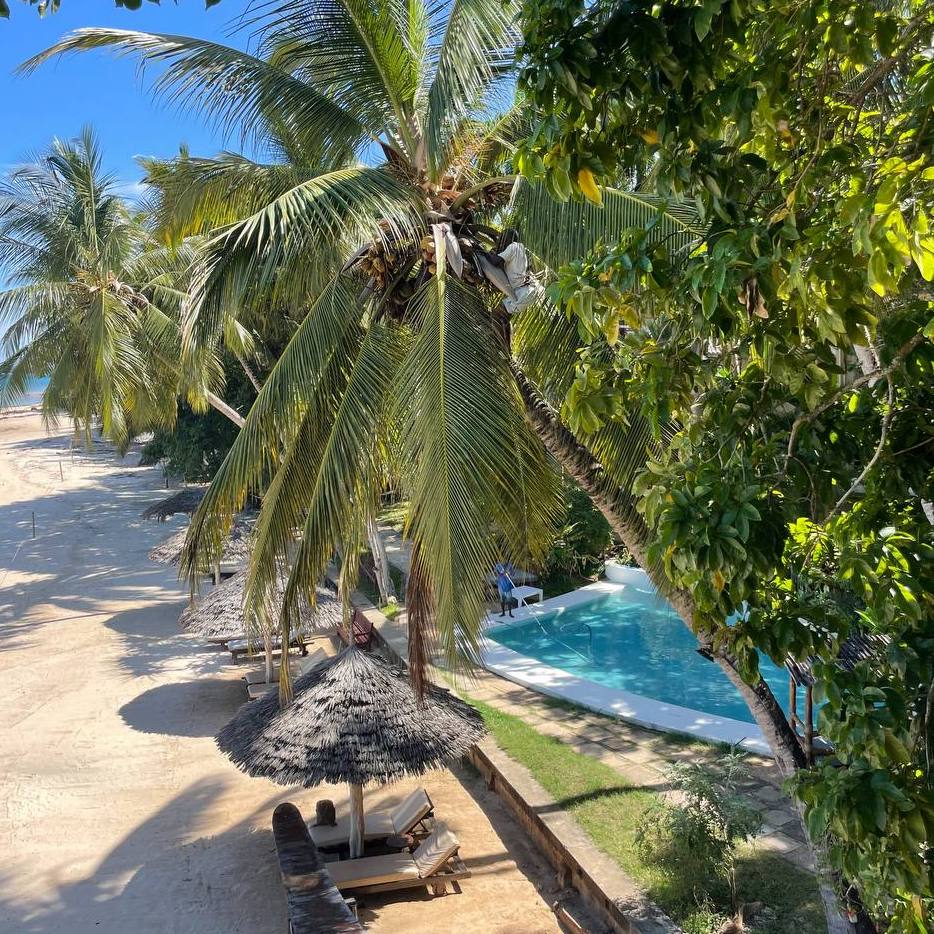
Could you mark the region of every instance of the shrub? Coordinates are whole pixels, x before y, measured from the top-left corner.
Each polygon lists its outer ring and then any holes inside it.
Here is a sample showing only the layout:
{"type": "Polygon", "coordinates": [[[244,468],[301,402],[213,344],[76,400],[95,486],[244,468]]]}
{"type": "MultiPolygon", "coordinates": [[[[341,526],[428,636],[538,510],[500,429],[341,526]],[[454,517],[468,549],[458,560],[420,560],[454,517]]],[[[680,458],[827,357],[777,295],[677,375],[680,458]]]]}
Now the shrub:
{"type": "Polygon", "coordinates": [[[717,766],[702,766],[694,764],[677,764],[670,769],[669,778],[676,791],[677,803],[660,799],[646,811],[637,831],[636,840],[644,858],[655,863],[675,881],[691,886],[695,897],[710,896],[710,881],[723,880],[729,885],[731,911],[736,912],[735,852],[737,845],[755,835],[761,827],[761,817],[737,791],[737,784],[747,776],[742,754],[732,750],[717,766]]]}

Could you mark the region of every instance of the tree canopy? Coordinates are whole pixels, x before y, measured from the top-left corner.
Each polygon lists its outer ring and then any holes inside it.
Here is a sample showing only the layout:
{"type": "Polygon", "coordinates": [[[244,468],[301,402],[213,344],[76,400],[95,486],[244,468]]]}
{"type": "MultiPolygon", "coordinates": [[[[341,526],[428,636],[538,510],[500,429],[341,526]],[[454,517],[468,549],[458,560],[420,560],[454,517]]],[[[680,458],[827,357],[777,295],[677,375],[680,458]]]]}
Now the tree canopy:
{"type": "Polygon", "coordinates": [[[544,112],[522,152],[521,166],[560,199],[600,198],[593,179],[626,177],[642,191],[695,204],[703,231],[687,252],[637,226],[564,264],[551,294],[577,325],[583,344],[574,386],[562,411],[572,426],[594,426],[641,414],[664,442],[636,483],[641,511],[653,532],[653,550],[674,583],[694,593],[696,628],[736,655],[749,679],[755,680],[758,648],[777,660],[813,657],[819,681],[820,728],[846,769],[829,763],[800,773],[795,782],[813,837],[826,839],[830,863],[857,888],[870,913],[904,930],[925,930],[931,918],[934,805],[930,759],[934,713],[934,304],[934,157],[933,6],[924,2],[869,3],[840,0],[623,3],[548,0],[525,4],[523,90],[544,112]],[[876,653],[852,667],[835,660],[847,636],[858,631],[878,638],[876,653]],[[748,607],[734,626],[723,621],[748,607]]]}

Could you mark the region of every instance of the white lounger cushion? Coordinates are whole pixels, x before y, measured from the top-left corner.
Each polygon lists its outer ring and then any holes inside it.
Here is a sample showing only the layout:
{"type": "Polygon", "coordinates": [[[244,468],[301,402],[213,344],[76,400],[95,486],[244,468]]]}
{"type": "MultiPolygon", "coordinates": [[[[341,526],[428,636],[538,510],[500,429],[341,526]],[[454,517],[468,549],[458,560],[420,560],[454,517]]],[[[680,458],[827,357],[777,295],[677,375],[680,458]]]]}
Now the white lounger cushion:
{"type": "Polygon", "coordinates": [[[413,861],[417,867],[419,876],[426,879],[438,872],[459,849],[459,842],[454,834],[443,824],[439,823],[434,830],[415,850],[412,854],[413,861]]]}
{"type": "MultiPolygon", "coordinates": [[[[251,647],[255,652],[259,653],[263,651],[264,646],[261,638],[254,639],[251,643],[250,639],[246,638],[231,640],[227,642],[227,650],[240,652],[249,650],[251,647]]],[[[281,644],[281,638],[277,635],[272,638],[271,642],[272,648],[279,648],[281,644]]],[[[292,631],[290,635],[290,643],[295,641],[298,635],[297,631],[292,631]]]]}
{"type": "Polygon", "coordinates": [[[376,885],[420,878],[418,870],[410,853],[400,853],[327,863],[326,868],[337,887],[342,890],[367,885],[376,885]]]}
{"type": "MultiPolygon", "coordinates": [[[[432,806],[427,794],[422,788],[418,788],[397,806],[390,810],[375,810],[368,812],[364,809],[365,821],[364,839],[369,840],[396,834],[403,834],[408,832],[421,820],[431,812],[432,806]]],[[[350,824],[349,815],[341,814],[335,826],[319,825],[309,825],[309,831],[313,841],[318,847],[337,846],[348,842],[350,837],[350,824]]]]}
{"type": "Polygon", "coordinates": [[[248,694],[250,699],[253,700],[265,696],[269,691],[278,689],[278,683],[267,683],[262,683],[248,684],[248,694]]]}
{"type": "Polygon", "coordinates": [[[365,886],[378,885],[414,879],[429,881],[431,877],[440,871],[459,848],[458,840],[445,825],[438,825],[435,831],[415,850],[414,854],[403,853],[361,858],[329,863],[326,867],[337,887],[342,890],[365,886]]]}
{"type": "MultiPolygon", "coordinates": [[[[350,822],[349,815],[341,815],[334,826],[324,825],[309,825],[309,832],[315,844],[320,847],[335,847],[348,842],[350,838],[350,822]]],[[[365,815],[365,828],[364,839],[369,840],[387,837],[395,833],[391,812],[375,811],[365,815]]]]}

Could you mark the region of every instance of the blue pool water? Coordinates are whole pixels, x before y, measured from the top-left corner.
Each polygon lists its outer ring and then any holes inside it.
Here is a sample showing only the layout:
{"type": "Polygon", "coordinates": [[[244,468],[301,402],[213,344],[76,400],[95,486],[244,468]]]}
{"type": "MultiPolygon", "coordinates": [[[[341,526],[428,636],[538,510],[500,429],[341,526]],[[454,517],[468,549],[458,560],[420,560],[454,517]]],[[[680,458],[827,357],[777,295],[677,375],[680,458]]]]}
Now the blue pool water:
{"type": "MultiPolygon", "coordinates": [[[[666,601],[649,591],[628,587],[618,595],[614,595],[489,630],[488,638],[520,654],[603,685],[699,711],[749,723],[753,722],[744,701],[716,664],[697,654],[697,641],[666,601]]],[[[762,656],[759,670],[785,709],[788,704],[788,671],[762,656]]]]}

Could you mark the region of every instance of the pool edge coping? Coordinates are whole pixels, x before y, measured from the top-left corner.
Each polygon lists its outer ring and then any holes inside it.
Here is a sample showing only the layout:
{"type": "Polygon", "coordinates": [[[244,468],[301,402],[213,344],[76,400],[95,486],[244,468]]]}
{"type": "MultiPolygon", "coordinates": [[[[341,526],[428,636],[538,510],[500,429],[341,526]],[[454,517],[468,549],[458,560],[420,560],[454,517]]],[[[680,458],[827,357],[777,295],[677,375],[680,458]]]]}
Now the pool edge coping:
{"type": "MultiPolygon", "coordinates": [[[[489,671],[524,687],[648,729],[680,735],[692,739],[733,745],[751,752],[771,756],[771,751],[761,731],[756,725],[703,712],[608,686],[554,667],[510,649],[488,637],[481,648],[481,664],[489,671]]],[[[514,611],[513,621],[517,622],[587,603],[627,588],[643,584],[656,591],[641,569],[632,569],[632,579],[625,582],[599,581],[570,592],[514,611]]],[[[484,626],[485,632],[499,624],[488,616],[484,626]]]]}

